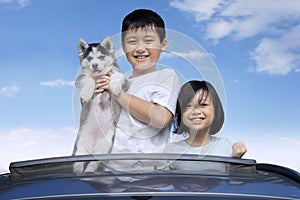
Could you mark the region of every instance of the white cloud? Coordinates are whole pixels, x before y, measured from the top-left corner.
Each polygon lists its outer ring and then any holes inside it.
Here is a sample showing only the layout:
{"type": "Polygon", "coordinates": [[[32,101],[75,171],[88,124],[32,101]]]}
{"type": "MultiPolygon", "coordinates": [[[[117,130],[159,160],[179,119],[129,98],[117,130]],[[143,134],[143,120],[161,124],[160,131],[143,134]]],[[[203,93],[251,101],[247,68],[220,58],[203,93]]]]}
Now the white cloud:
{"type": "Polygon", "coordinates": [[[300,146],[300,140],[299,140],[289,137],[283,136],[285,137],[280,137],[279,139],[284,142],[288,145],[295,145],[300,146]]]}
{"type": "Polygon", "coordinates": [[[232,0],[234,1],[213,0],[215,1],[207,0],[198,1],[188,0],[179,1],[175,1],[171,2],[171,6],[178,8],[179,10],[193,14],[196,22],[207,22],[209,32],[207,32],[207,38],[217,40],[227,36],[232,36],[233,33],[235,37],[242,38],[251,37],[263,32],[271,34],[282,33],[282,27],[286,28],[299,20],[300,14],[299,12],[300,8],[300,2],[292,0],[277,0],[275,4],[273,0],[262,0],[242,1],[232,0]],[[285,22],[284,25],[279,22],[285,22]],[[215,31],[220,33],[216,34],[215,31]]]}
{"type": "Polygon", "coordinates": [[[194,60],[201,59],[212,56],[207,53],[205,53],[202,51],[194,50],[190,50],[192,51],[182,52],[176,52],[174,51],[163,54],[162,55],[163,58],[169,58],[173,56],[173,55],[181,57],[188,60],[194,60]]]}
{"type": "Polygon", "coordinates": [[[207,20],[209,20],[216,11],[220,6],[223,1],[224,0],[204,0],[200,1],[190,0],[178,1],[180,0],[176,0],[172,2],[171,1],[170,5],[181,10],[185,12],[193,13],[195,16],[195,20],[199,22],[207,20]]]}
{"type": "Polygon", "coordinates": [[[3,4],[9,4],[14,2],[14,0],[0,0],[0,3],[3,4]]]}
{"type": "Polygon", "coordinates": [[[61,88],[59,87],[70,86],[74,86],[74,81],[70,81],[59,79],[58,80],[50,81],[41,82],[40,85],[43,86],[53,87],[57,87],[61,88]]]}
{"type": "Polygon", "coordinates": [[[300,24],[290,29],[290,31],[285,34],[275,38],[263,38],[258,45],[251,55],[252,59],[254,59],[256,63],[256,66],[252,68],[257,72],[266,72],[270,74],[277,74],[284,75],[288,73],[294,69],[297,73],[297,64],[300,60],[300,54],[299,50],[300,46],[300,24]]]}
{"type": "Polygon", "coordinates": [[[0,4],[6,5],[13,6],[17,8],[22,8],[26,7],[31,4],[30,0],[0,0],[0,4]]]}
{"type": "MultiPolygon", "coordinates": [[[[231,33],[234,27],[234,25],[235,24],[224,21],[218,21],[212,24],[207,27],[207,35],[209,35],[209,38],[222,38],[226,36],[231,33]]],[[[215,40],[215,43],[218,43],[218,40],[215,40]]]]}
{"type": "Polygon", "coordinates": [[[0,88],[0,96],[13,97],[19,92],[19,90],[18,86],[8,86],[0,88]]]}
{"type": "Polygon", "coordinates": [[[24,7],[28,6],[30,4],[30,0],[19,0],[16,2],[20,5],[19,6],[23,8],[24,7]]]}
{"type": "Polygon", "coordinates": [[[235,80],[234,78],[233,83],[238,84],[240,84],[240,81],[236,79],[235,80]]]}
{"type": "Polygon", "coordinates": [[[182,11],[190,13],[194,15],[195,21],[205,24],[207,28],[205,35],[206,39],[212,39],[217,43],[221,38],[229,37],[235,40],[240,40],[252,37],[263,37],[251,54],[251,58],[255,60],[256,65],[252,67],[252,71],[273,74],[284,75],[299,67],[295,65],[299,62],[300,52],[299,54],[300,44],[299,30],[300,20],[300,1],[290,0],[278,0],[274,2],[273,0],[229,1],[213,0],[215,1],[205,0],[199,1],[185,0],[181,1],[175,0],[170,5],[182,11]]]}
{"type": "Polygon", "coordinates": [[[1,143],[0,148],[0,152],[5,152],[0,155],[1,164],[0,162],[0,172],[4,170],[8,172],[9,163],[17,161],[36,159],[50,157],[62,156],[66,156],[71,155],[73,147],[74,142],[76,137],[76,133],[74,128],[63,128],[58,130],[48,129],[35,129],[24,127],[26,128],[19,128],[12,130],[8,132],[0,133],[0,139],[1,143]]]}

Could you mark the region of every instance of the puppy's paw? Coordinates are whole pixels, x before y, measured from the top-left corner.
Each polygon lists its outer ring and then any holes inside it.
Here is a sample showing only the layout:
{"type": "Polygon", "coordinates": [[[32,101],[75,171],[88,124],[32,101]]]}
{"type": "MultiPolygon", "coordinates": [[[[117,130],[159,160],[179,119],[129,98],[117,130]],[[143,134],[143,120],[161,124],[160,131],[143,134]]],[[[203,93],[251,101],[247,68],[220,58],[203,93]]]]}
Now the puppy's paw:
{"type": "Polygon", "coordinates": [[[84,86],[81,90],[80,93],[80,97],[83,102],[87,102],[91,100],[94,94],[94,92],[95,84],[93,80],[91,81],[86,82],[84,86]]]}
{"type": "Polygon", "coordinates": [[[85,172],[96,172],[99,165],[98,162],[94,161],[90,162],[89,162],[85,170],[85,172]]]}
{"type": "Polygon", "coordinates": [[[75,174],[79,174],[83,172],[84,170],[84,166],[83,162],[78,162],[74,163],[73,167],[73,171],[75,174]]]}
{"type": "Polygon", "coordinates": [[[122,88],[123,83],[124,85],[125,78],[123,74],[119,72],[114,72],[111,77],[110,80],[110,88],[113,94],[114,95],[118,96],[122,88]]]}
{"type": "Polygon", "coordinates": [[[85,89],[80,92],[80,97],[83,102],[87,102],[91,100],[93,96],[94,90],[89,88],[85,89]]]}

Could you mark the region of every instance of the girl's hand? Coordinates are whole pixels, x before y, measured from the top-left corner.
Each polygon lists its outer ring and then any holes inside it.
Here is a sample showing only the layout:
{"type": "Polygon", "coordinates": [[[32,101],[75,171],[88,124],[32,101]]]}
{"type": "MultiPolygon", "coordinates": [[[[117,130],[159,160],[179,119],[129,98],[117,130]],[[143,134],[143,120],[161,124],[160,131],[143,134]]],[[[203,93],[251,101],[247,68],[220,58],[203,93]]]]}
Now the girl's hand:
{"type": "Polygon", "coordinates": [[[233,149],[231,156],[232,157],[236,158],[240,158],[247,152],[247,148],[245,144],[243,143],[245,142],[239,141],[237,142],[235,142],[232,146],[232,151],[233,149]]]}

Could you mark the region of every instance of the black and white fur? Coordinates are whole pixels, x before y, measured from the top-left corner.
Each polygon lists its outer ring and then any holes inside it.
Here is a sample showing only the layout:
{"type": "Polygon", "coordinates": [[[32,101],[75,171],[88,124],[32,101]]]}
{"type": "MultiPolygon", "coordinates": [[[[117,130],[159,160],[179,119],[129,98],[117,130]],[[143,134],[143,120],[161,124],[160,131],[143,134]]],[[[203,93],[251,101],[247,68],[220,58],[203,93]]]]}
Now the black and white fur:
{"type": "MultiPolygon", "coordinates": [[[[89,44],[82,39],[79,39],[78,46],[78,52],[80,59],[82,71],[80,75],[77,78],[75,83],[76,87],[80,89],[80,97],[82,105],[82,109],[80,117],[80,125],[78,135],[74,146],[73,155],[98,154],[110,153],[113,142],[115,129],[115,123],[119,115],[120,107],[110,96],[109,92],[105,91],[99,94],[94,95],[95,84],[95,80],[100,77],[107,74],[111,70],[113,74],[110,78],[110,88],[113,94],[114,95],[118,95],[122,89],[126,84],[126,80],[124,76],[120,71],[119,67],[116,61],[115,54],[112,42],[108,36],[100,43],[89,44]]],[[[87,163],[82,162],[78,162],[73,165],[73,170],[75,173],[88,172],[93,172],[97,170],[100,165],[100,162],[96,161],[87,163]]]]}

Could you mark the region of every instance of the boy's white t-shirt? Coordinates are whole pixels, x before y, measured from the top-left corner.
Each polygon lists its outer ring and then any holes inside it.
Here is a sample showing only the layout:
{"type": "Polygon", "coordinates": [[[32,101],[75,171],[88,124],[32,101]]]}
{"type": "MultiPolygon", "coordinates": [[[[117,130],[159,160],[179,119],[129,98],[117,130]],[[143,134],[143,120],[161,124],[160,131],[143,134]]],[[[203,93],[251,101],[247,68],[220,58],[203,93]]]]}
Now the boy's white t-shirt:
{"type": "MultiPolygon", "coordinates": [[[[120,115],[116,128],[114,141],[112,149],[112,153],[158,153],[163,152],[169,141],[169,126],[162,129],[149,126],[137,120],[133,117],[126,110],[122,109],[120,115]]],[[[137,77],[128,79],[130,84],[129,88],[126,93],[128,93],[150,102],[156,103],[165,107],[174,115],[176,107],[177,97],[180,88],[178,76],[173,69],[165,68],[166,69],[159,70],[137,77]]]]}

